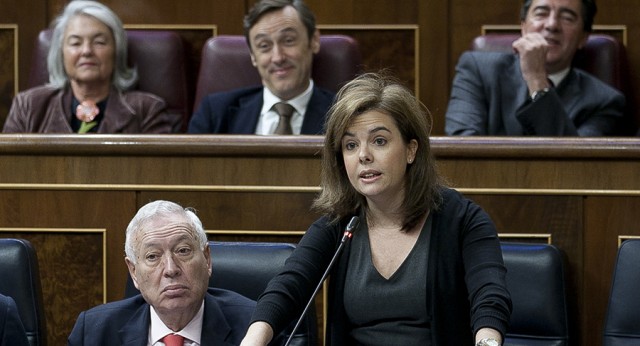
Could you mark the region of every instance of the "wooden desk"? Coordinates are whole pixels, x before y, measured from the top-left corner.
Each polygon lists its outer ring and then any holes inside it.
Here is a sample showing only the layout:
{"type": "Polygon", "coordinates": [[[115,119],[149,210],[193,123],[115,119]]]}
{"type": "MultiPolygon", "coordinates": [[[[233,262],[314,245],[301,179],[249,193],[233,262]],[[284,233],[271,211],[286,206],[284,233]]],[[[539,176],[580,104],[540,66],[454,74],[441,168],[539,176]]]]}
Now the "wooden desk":
{"type": "MultiPolygon", "coordinates": [[[[123,259],[124,230],[137,209],[150,200],[165,199],[195,207],[212,239],[229,240],[297,242],[308,225],[317,218],[308,208],[319,188],[319,152],[324,138],[311,136],[281,137],[248,136],[50,135],[0,135],[0,237],[24,237],[34,243],[39,255],[50,344],[63,344],[79,312],[100,303],[119,299],[123,296],[126,271],[123,259]]],[[[483,206],[493,218],[503,239],[550,242],[560,248],[565,255],[572,322],[577,340],[600,340],[613,266],[619,239],[640,235],[636,214],[640,207],[640,139],[461,138],[457,137],[434,137],[431,144],[441,172],[452,185],[483,206]]]]}

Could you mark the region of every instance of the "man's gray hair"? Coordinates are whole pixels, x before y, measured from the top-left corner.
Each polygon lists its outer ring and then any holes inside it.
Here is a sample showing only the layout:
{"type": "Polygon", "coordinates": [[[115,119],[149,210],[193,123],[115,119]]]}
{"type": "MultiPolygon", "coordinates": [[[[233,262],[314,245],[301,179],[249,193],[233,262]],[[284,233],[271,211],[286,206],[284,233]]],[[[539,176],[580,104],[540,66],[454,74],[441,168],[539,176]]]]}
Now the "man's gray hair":
{"type": "Polygon", "coordinates": [[[199,243],[203,251],[208,245],[208,240],[200,220],[195,213],[193,209],[189,208],[185,208],[173,202],[162,200],[158,200],[149,203],[140,208],[129,224],[126,230],[125,249],[126,256],[133,264],[137,264],[137,256],[134,241],[135,235],[144,230],[147,225],[152,221],[156,219],[169,219],[172,217],[178,216],[186,222],[189,230],[193,232],[193,236],[199,243]]]}

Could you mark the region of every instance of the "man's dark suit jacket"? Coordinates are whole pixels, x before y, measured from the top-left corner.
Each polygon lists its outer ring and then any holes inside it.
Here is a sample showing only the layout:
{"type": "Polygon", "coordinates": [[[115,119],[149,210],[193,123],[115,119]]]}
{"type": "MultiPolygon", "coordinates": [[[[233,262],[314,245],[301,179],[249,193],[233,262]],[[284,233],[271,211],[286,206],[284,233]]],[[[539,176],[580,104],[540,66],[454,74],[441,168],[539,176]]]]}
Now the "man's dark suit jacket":
{"type": "MultiPolygon", "coordinates": [[[[68,339],[68,345],[84,345],[88,346],[106,345],[147,346],[150,323],[150,307],[140,294],[131,298],[98,306],[80,314],[68,339]]],[[[209,288],[205,298],[201,345],[232,346],[239,345],[248,328],[255,305],[254,301],[231,291],[221,289],[209,288]]]]}
{"type": "MultiPolygon", "coordinates": [[[[188,129],[188,133],[203,133],[254,134],[256,129],[263,103],[263,86],[255,86],[226,92],[210,94],[205,97],[192,117],[188,129]]],[[[318,87],[314,87],[304,118],[301,130],[301,134],[313,135],[322,134],[326,114],[333,103],[335,94],[318,87]]]]}
{"type": "Polygon", "coordinates": [[[449,135],[496,135],[519,136],[525,135],[546,136],[606,136],[619,134],[623,118],[625,99],[623,94],[583,71],[573,68],[561,83],[535,102],[531,102],[526,84],[522,77],[519,59],[516,54],[488,52],[466,52],[461,57],[457,66],[446,117],[445,132],[449,135]]]}
{"type": "Polygon", "coordinates": [[[20,319],[16,304],[12,298],[0,294],[0,346],[28,346],[29,344],[23,325],[20,319]]]}

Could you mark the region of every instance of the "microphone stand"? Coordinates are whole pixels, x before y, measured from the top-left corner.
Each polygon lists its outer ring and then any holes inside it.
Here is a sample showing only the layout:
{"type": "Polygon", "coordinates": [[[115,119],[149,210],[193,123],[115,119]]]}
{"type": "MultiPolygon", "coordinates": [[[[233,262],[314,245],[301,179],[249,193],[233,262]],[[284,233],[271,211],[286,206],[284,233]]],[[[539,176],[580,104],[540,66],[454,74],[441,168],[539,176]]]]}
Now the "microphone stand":
{"type": "Polygon", "coordinates": [[[345,231],[339,245],[330,262],[327,268],[321,278],[317,286],[312,294],[303,311],[287,340],[285,346],[289,345],[296,331],[300,325],[311,304],[314,300],[314,298],[328,275],[334,264],[341,252],[347,240],[351,238],[353,234],[353,230],[357,227],[359,223],[359,219],[357,216],[353,216],[345,229],[345,231]]]}

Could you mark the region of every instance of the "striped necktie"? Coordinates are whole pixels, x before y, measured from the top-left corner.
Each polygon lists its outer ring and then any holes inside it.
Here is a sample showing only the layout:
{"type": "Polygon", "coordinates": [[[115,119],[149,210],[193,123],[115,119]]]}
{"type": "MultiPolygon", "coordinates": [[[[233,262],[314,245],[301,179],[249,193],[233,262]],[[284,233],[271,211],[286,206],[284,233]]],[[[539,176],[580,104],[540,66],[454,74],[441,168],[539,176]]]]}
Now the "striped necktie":
{"type": "Polygon", "coordinates": [[[275,110],[279,117],[279,121],[276,129],[274,134],[283,135],[293,134],[292,129],[290,121],[294,111],[294,107],[287,103],[279,102],[274,105],[275,110]]]}

